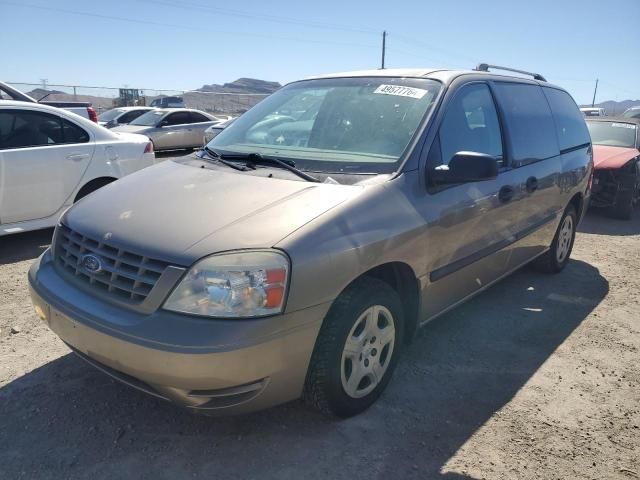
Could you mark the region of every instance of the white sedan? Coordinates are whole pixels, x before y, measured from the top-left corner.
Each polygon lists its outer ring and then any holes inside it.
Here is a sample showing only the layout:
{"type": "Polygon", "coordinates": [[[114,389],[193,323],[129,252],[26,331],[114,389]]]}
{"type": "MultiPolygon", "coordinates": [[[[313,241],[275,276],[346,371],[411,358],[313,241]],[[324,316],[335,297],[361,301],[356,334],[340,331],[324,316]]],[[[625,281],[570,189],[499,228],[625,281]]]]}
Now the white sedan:
{"type": "Polygon", "coordinates": [[[77,115],[58,108],[32,103],[0,100],[0,236],[8,234],[50,227],[55,225],[60,215],[67,207],[93,191],[126,175],[156,163],[152,144],[146,136],[113,132],[77,115]]]}

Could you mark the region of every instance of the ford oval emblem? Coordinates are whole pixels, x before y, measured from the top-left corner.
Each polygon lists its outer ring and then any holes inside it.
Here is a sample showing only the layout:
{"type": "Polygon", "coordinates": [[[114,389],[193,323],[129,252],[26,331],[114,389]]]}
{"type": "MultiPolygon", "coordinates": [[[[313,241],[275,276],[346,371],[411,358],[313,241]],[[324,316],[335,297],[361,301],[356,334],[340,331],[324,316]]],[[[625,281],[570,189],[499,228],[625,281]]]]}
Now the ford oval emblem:
{"type": "Polygon", "coordinates": [[[80,266],[88,272],[93,273],[99,273],[102,269],[102,260],[94,254],[85,254],[81,259],[80,266]]]}

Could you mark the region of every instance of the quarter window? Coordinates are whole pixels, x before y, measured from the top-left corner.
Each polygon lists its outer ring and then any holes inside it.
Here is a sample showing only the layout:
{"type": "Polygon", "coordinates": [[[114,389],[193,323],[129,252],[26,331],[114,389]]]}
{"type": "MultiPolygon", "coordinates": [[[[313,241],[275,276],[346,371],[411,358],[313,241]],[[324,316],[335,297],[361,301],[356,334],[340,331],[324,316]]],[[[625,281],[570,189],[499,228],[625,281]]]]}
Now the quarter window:
{"type": "Polygon", "coordinates": [[[461,151],[475,152],[492,155],[500,161],[503,155],[501,130],[496,110],[490,90],[486,84],[474,84],[463,87],[448,106],[439,131],[440,157],[439,164],[447,164],[455,154],[461,151]]]}
{"type": "Polygon", "coordinates": [[[557,136],[560,150],[565,150],[590,143],[590,136],[584,118],[576,104],[569,94],[561,90],[545,87],[544,86],[543,90],[551,108],[555,122],[557,136]]]}
{"type": "Polygon", "coordinates": [[[503,111],[507,135],[510,144],[512,159],[516,164],[523,165],[559,155],[558,142],[556,136],[556,127],[547,101],[540,86],[521,83],[496,82],[495,87],[496,98],[503,111]]]}

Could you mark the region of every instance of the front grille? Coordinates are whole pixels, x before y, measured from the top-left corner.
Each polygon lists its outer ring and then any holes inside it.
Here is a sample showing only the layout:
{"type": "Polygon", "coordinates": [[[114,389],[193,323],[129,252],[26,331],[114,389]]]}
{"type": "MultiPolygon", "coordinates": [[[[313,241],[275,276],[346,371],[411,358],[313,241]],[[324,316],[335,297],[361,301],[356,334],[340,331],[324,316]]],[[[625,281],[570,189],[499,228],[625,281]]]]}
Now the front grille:
{"type": "Polygon", "coordinates": [[[118,248],[103,241],[99,241],[76,232],[64,225],[59,225],[56,234],[54,258],[58,267],[72,276],[79,283],[113,298],[131,303],[139,304],[145,300],[168,265],[168,263],[118,248]],[[82,262],[86,255],[92,255],[100,259],[101,267],[98,271],[93,272],[83,266],[82,262]]]}

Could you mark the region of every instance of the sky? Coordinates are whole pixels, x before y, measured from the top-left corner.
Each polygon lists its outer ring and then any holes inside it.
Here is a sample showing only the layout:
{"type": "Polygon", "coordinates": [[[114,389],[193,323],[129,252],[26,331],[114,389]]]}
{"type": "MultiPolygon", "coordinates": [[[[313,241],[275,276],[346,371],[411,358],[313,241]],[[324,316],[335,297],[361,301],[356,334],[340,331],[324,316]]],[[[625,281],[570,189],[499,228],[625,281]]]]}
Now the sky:
{"type": "Polygon", "coordinates": [[[595,80],[600,79],[596,101],[640,99],[640,0],[460,0],[456,1],[428,0],[364,1],[326,0],[315,2],[304,0],[239,1],[197,0],[112,0],[99,2],[88,0],[0,0],[0,43],[3,47],[0,76],[3,81],[39,83],[43,77],[53,84],[187,90],[198,88],[205,84],[230,82],[242,76],[284,83],[317,74],[380,67],[382,30],[387,30],[386,68],[405,67],[471,68],[481,62],[514,67],[543,74],[550,81],[567,89],[579,103],[591,103],[595,80]]]}

